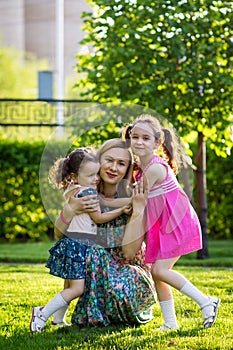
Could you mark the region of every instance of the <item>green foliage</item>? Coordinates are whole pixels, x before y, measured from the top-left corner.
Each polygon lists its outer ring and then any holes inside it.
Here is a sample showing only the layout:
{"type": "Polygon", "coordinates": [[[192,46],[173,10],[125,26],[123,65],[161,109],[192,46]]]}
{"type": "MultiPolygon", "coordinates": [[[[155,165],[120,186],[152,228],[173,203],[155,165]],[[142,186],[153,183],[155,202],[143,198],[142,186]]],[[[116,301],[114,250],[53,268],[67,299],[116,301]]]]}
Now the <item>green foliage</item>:
{"type": "Polygon", "coordinates": [[[9,240],[20,239],[41,239],[46,237],[48,226],[41,202],[38,183],[38,167],[43,148],[43,145],[39,143],[30,144],[29,142],[19,142],[3,141],[0,143],[1,161],[1,183],[3,184],[0,189],[2,205],[0,209],[0,215],[1,237],[9,240]]]}
{"type": "Polygon", "coordinates": [[[86,132],[84,127],[82,130],[81,122],[73,131],[73,134],[77,134],[77,136],[79,132],[80,135],[76,140],[74,143],[74,146],[79,147],[83,145],[94,145],[99,147],[102,144],[103,140],[107,140],[108,139],[121,137],[120,127],[117,123],[113,121],[110,121],[106,124],[98,125],[93,127],[92,130],[87,130],[86,132]]]}
{"type": "Polygon", "coordinates": [[[0,75],[0,98],[37,98],[38,94],[37,79],[38,81],[37,75],[39,70],[48,70],[48,64],[43,60],[37,60],[33,54],[25,53],[11,47],[6,47],[0,46],[0,64],[1,68],[0,75]]]}
{"type": "MultiPolygon", "coordinates": [[[[218,156],[215,152],[212,151],[209,143],[207,143],[206,148],[207,167],[206,178],[206,192],[207,198],[208,220],[207,218],[208,233],[211,238],[216,238],[220,239],[224,237],[228,239],[233,237],[233,219],[232,215],[233,201],[233,188],[232,184],[233,164],[233,154],[225,157],[218,156]]],[[[189,148],[188,150],[191,157],[196,146],[193,142],[192,136],[189,134],[190,140],[189,148]]],[[[193,197],[196,198],[196,194],[197,188],[195,184],[196,183],[195,178],[190,177],[191,188],[193,184],[193,197]]],[[[195,171],[194,172],[194,176],[196,176],[195,171]]]]}
{"type": "Polygon", "coordinates": [[[208,230],[209,234],[213,237],[222,238],[228,238],[233,237],[233,218],[232,214],[233,202],[233,188],[232,184],[233,164],[233,154],[225,158],[218,158],[207,146],[207,165],[209,170],[206,175],[207,177],[207,184],[208,226],[208,230]]]}
{"type": "Polygon", "coordinates": [[[94,9],[93,13],[84,13],[84,28],[87,34],[82,43],[90,46],[90,54],[84,54],[78,55],[77,72],[86,74],[80,84],[85,90],[85,96],[101,103],[119,101],[128,101],[149,107],[166,117],[178,130],[181,135],[185,135],[192,130],[201,131],[211,143],[211,147],[223,155],[230,152],[232,145],[230,138],[230,114],[232,103],[232,78],[233,72],[231,68],[233,55],[231,42],[233,14],[231,7],[231,2],[221,1],[184,1],[166,0],[152,1],[140,0],[119,2],[115,1],[96,0],[92,1],[94,9]]]}
{"type": "MultiPolygon", "coordinates": [[[[0,316],[0,350],[25,350],[29,349],[38,350],[42,349],[61,350],[93,350],[98,349],[105,350],[147,350],[151,349],[162,350],[171,349],[182,350],[186,349],[201,350],[232,350],[232,329],[233,325],[232,310],[232,288],[231,283],[233,276],[233,271],[229,269],[205,269],[192,267],[190,268],[180,267],[176,269],[183,274],[205,293],[217,296],[222,299],[218,317],[214,326],[208,330],[203,329],[200,310],[193,301],[175,290],[174,293],[177,316],[180,327],[178,331],[159,332],[155,329],[162,324],[161,313],[158,303],[153,308],[154,320],[145,325],[134,327],[119,325],[107,327],[81,328],[71,328],[73,327],[55,329],[51,326],[50,319],[42,333],[30,334],[29,327],[32,307],[46,304],[62,287],[62,280],[49,275],[47,270],[43,265],[0,265],[0,282],[3,287],[0,292],[1,303],[0,316]]],[[[68,323],[75,305],[74,300],[70,305],[67,317],[68,323]]]]}
{"type": "MultiPolygon", "coordinates": [[[[46,213],[41,198],[39,184],[39,168],[42,154],[45,146],[44,142],[9,141],[0,139],[0,151],[1,155],[0,168],[1,187],[0,188],[1,203],[0,212],[0,238],[10,240],[38,240],[48,239],[48,234],[53,233],[53,226],[46,213]]],[[[61,142],[57,146],[57,150],[63,146],[61,142]]]]}

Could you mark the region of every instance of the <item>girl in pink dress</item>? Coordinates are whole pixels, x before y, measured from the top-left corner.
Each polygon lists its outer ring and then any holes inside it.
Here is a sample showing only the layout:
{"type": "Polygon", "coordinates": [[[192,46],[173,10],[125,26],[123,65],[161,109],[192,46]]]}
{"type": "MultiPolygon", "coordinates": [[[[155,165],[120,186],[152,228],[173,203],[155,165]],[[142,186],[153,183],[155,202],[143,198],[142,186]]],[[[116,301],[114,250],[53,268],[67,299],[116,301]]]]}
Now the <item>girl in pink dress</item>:
{"type": "Polygon", "coordinates": [[[162,129],[158,120],[150,115],[141,115],[126,130],[125,137],[130,139],[132,151],[139,158],[140,170],[136,178],[140,183],[140,179],[146,179],[148,190],[148,196],[147,203],[145,203],[145,196],[139,193],[142,189],[142,185],[137,185],[136,190],[138,197],[134,204],[134,211],[138,205],[138,218],[135,213],[126,229],[124,241],[125,245],[123,249],[126,257],[133,257],[143,240],[144,232],[139,230],[140,225],[143,221],[144,208],[140,205],[146,205],[146,262],[151,264],[151,271],[154,281],[164,320],[164,325],[158,329],[163,330],[178,329],[171,286],[188,296],[198,303],[202,311],[204,328],[210,328],[214,323],[217,315],[220,299],[205,295],[179,273],[172,270],[173,266],[182,255],[201,249],[202,245],[201,238],[201,228],[197,215],[188,198],[177,181],[176,176],[182,155],[178,140],[172,129],[162,129]],[[156,153],[161,149],[163,158],[156,153]],[[140,202],[140,195],[144,203],[140,202]]]}

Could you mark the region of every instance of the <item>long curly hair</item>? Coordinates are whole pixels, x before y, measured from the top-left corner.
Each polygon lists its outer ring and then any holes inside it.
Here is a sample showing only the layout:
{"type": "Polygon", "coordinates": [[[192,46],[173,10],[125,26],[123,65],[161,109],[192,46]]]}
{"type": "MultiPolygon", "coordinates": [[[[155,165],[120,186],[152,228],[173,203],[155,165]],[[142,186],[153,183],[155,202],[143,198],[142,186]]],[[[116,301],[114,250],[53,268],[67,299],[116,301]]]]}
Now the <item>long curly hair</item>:
{"type": "Polygon", "coordinates": [[[49,182],[56,188],[64,191],[70,184],[74,184],[76,180],[75,179],[78,174],[81,167],[86,163],[91,161],[96,163],[99,162],[99,157],[95,154],[93,149],[89,148],[77,148],[70,153],[66,158],[61,158],[57,159],[49,171],[49,182]]]}

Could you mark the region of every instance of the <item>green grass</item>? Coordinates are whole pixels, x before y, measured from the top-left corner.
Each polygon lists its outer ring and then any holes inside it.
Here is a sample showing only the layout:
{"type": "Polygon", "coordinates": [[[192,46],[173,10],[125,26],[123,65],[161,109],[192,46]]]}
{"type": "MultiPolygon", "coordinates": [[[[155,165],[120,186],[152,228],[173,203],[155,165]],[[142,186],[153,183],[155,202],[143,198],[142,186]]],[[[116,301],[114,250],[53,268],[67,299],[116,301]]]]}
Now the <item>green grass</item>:
{"type": "Polygon", "coordinates": [[[39,263],[44,263],[47,259],[49,255],[48,251],[52,246],[55,242],[37,242],[30,243],[0,243],[0,262],[8,262],[39,263]]]}
{"type": "MultiPolygon", "coordinates": [[[[33,243],[0,243],[0,262],[12,262],[35,263],[43,263],[47,260],[48,256],[48,251],[50,247],[55,243],[53,242],[37,242],[33,243]]],[[[233,240],[223,240],[217,241],[209,240],[209,258],[202,260],[196,260],[196,252],[184,256],[177,262],[177,266],[189,266],[228,267],[233,267],[233,240]]]]}
{"type": "MultiPolygon", "coordinates": [[[[228,350],[233,349],[232,339],[233,319],[233,268],[223,267],[218,264],[222,261],[228,265],[231,257],[231,266],[233,266],[232,251],[232,241],[210,242],[210,251],[211,255],[206,266],[196,266],[202,262],[190,256],[181,259],[176,268],[205,293],[220,297],[222,301],[219,311],[219,315],[214,326],[210,329],[203,329],[201,318],[201,313],[195,303],[187,297],[174,290],[175,302],[180,330],[160,333],[155,329],[162,324],[160,309],[158,303],[153,308],[154,320],[147,324],[136,327],[131,327],[122,325],[100,328],[85,328],[81,329],[67,328],[54,329],[48,321],[42,333],[33,334],[29,333],[29,326],[31,314],[31,308],[36,305],[45,305],[62,287],[62,280],[50,275],[42,263],[34,264],[21,264],[20,260],[30,262],[44,262],[48,256],[47,250],[54,243],[1,244],[0,249],[0,261],[11,260],[12,263],[1,263],[0,268],[0,350],[68,350],[81,349],[86,350],[99,349],[122,350],[144,350],[153,349],[164,350],[168,349],[181,350],[228,350]]],[[[67,321],[70,321],[71,314],[75,304],[75,300],[70,306],[67,321]]]]}

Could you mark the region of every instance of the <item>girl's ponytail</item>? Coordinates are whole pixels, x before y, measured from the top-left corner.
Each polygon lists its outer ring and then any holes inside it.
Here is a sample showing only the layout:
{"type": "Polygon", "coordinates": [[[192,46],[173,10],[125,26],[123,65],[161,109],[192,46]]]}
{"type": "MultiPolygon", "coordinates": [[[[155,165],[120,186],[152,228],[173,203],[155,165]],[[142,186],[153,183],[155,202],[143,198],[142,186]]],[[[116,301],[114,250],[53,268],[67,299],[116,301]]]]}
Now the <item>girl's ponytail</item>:
{"type": "Polygon", "coordinates": [[[123,140],[126,141],[127,146],[130,147],[130,136],[133,126],[133,124],[131,124],[127,125],[123,130],[122,135],[123,140]]]}
{"type": "Polygon", "coordinates": [[[175,174],[175,176],[178,172],[181,162],[181,155],[180,150],[181,152],[181,146],[179,142],[178,138],[173,130],[165,128],[162,128],[163,134],[164,132],[164,137],[161,145],[165,159],[175,174]]]}
{"type": "Polygon", "coordinates": [[[60,158],[55,161],[54,165],[50,168],[48,177],[49,181],[55,188],[59,189],[63,189],[63,183],[64,179],[68,176],[70,172],[69,169],[69,161],[70,161],[69,157],[67,158],[60,158]]]}

